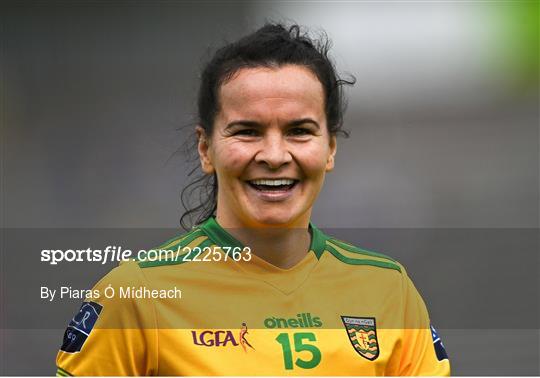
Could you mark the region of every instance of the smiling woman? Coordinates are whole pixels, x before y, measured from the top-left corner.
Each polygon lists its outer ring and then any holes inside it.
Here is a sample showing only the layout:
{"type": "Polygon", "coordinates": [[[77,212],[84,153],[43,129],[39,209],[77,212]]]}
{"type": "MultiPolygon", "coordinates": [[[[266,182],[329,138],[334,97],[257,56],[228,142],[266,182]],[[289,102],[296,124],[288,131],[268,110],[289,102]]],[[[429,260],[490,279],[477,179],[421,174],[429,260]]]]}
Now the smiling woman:
{"type": "Polygon", "coordinates": [[[326,125],[323,88],[316,76],[307,68],[296,65],[286,65],[282,67],[243,68],[220,88],[220,110],[216,117],[213,129],[209,136],[201,125],[197,128],[202,169],[207,174],[216,173],[218,184],[216,220],[223,227],[236,230],[237,235],[247,228],[249,234],[270,227],[284,231],[279,236],[273,231],[273,239],[282,238],[281,247],[300,245],[304,248],[286,248],[292,252],[288,254],[276,253],[267,240],[256,248],[257,254],[274,265],[288,268],[301,260],[308,251],[309,243],[308,227],[312,207],[323,184],[325,173],[333,168],[336,149],[336,136],[330,134],[326,125]],[[306,233],[290,232],[290,229],[305,229],[306,233]]]}
{"type": "Polygon", "coordinates": [[[274,68],[243,68],[220,88],[220,109],[211,135],[207,135],[203,128],[199,127],[199,151],[204,172],[208,174],[216,172],[220,187],[217,200],[217,218],[220,224],[228,228],[257,227],[272,225],[291,228],[307,228],[313,204],[322,186],[325,173],[333,168],[334,157],[336,149],[336,137],[328,133],[324,108],[323,88],[317,78],[308,68],[293,65],[274,68]]]}
{"type": "MultiPolygon", "coordinates": [[[[106,294],[85,303],[69,325],[57,361],[59,375],[447,375],[450,367],[443,345],[430,323],[425,305],[401,264],[386,256],[364,250],[324,234],[310,222],[312,209],[328,172],[334,168],[337,134],[342,133],[343,107],[342,85],[351,83],[339,78],[328,56],[329,41],[315,41],[300,32],[300,27],[268,24],[252,34],[219,50],[203,70],[199,95],[199,121],[196,127],[197,146],[203,178],[194,180],[201,202],[185,210],[182,225],[194,218],[191,231],[159,246],[161,260],[128,262],[113,270],[97,284],[95,289],[106,294]],[[116,290],[122,293],[126,286],[159,290],[182,289],[181,301],[165,298],[144,300],[106,295],[116,290]]],[[[183,193],[193,193],[191,185],[183,193]]]]}

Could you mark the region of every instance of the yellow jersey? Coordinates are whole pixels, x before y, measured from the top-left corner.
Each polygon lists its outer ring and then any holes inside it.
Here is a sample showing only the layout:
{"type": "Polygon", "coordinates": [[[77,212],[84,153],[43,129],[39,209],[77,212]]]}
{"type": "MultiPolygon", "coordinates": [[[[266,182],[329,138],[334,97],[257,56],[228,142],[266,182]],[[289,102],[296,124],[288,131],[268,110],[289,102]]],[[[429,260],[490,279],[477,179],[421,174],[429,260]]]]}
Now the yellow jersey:
{"type": "Polygon", "coordinates": [[[425,304],[401,264],[386,256],[364,250],[326,235],[311,224],[311,247],[305,258],[291,269],[280,269],[259,258],[218,224],[214,218],[209,218],[204,224],[148,253],[147,259],[123,263],[99,281],[69,324],[57,357],[58,375],[122,376],[127,375],[205,376],[216,375],[312,375],[316,376],[339,375],[359,376],[380,375],[450,375],[450,364],[439,337],[430,324],[425,304]]]}

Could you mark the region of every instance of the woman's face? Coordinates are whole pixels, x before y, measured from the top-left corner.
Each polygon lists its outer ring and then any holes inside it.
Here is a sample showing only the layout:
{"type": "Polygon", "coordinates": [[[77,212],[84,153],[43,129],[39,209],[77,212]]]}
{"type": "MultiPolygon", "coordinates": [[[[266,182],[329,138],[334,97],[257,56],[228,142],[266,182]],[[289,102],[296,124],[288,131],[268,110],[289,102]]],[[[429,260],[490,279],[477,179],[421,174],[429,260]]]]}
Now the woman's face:
{"type": "Polygon", "coordinates": [[[199,127],[199,152],[204,173],[216,173],[218,182],[217,217],[223,227],[307,227],[310,218],[312,207],[322,187],[325,173],[333,169],[336,146],[336,138],[328,133],[324,104],[323,87],[315,75],[306,67],[295,65],[289,65],[277,68],[258,67],[241,69],[233,78],[222,85],[219,91],[220,108],[215,120],[213,133],[209,136],[199,127]]]}

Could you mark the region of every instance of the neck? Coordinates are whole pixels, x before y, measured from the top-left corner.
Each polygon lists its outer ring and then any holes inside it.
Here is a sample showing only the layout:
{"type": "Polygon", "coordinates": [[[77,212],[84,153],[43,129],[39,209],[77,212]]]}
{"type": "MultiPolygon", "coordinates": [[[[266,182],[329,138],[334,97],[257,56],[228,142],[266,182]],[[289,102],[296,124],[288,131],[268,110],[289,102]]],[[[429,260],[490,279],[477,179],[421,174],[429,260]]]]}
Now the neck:
{"type": "Polygon", "coordinates": [[[252,253],[270,264],[282,269],[288,269],[293,267],[297,264],[305,257],[309,250],[311,241],[311,236],[308,227],[309,222],[304,222],[306,223],[304,227],[250,227],[241,227],[229,225],[225,219],[221,219],[218,212],[216,219],[219,224],[244,245],[251,248],[252,253]]]}

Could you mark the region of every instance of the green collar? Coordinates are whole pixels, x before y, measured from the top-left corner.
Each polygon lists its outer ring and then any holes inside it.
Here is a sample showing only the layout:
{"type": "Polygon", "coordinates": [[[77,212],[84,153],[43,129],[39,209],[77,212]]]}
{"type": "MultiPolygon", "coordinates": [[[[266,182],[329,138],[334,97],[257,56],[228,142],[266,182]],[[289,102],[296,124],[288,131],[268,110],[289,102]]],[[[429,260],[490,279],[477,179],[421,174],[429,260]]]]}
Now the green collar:
{"type": "MultiPolygon", "coordinates": [[[[235,238],[228,232],[218,224],[214,217],[209,217],[204,223],[199,226],[202,231],[207,235],[212,242],[219,246],[238,247],[242,250],[244,248],[243,244],[235,238]]],[[[314,252],[319,260],[326,247],[326,236],[316,227],[310,222],[309,226],[311,235],[311,239],[310,250],[314,252]]]]}

